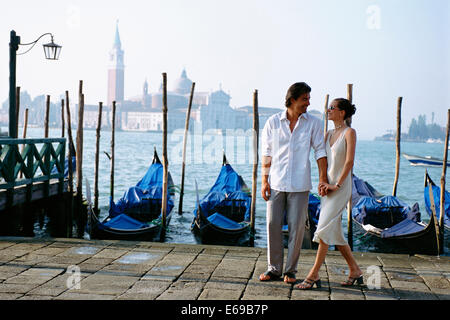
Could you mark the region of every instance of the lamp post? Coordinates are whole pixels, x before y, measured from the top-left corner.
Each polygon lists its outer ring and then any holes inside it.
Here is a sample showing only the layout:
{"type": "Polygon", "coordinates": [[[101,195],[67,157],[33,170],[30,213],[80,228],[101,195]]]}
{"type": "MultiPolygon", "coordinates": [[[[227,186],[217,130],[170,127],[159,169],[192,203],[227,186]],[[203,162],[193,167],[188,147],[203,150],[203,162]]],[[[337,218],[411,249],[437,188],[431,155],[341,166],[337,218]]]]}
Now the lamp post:
{"type": "Polygon", "coordinates": [[[13,29],[10,33],[10,62],[9,66],[10,70],[9,89],[9,137],[13,138],[17,138],[18,132],[17,133],[16,104],[15,92],[16,88],[16,56],[24,54],[31,50],[34,46],[43,36],[47,35],[51,35],[51,42],[43,45],[46,59],[53,60],[58,60],[60,52],[62,47],[54,43],[53,39],[53,35],[50,33],[45,33],[38,37],[35,41],[28,43],[20,44],[20,37],[16,35],[16,33],[13,29]],[[24,46],[33,45],[30,49],[23,53],[17,54],[17,51],[20,45],[24,46]]]}

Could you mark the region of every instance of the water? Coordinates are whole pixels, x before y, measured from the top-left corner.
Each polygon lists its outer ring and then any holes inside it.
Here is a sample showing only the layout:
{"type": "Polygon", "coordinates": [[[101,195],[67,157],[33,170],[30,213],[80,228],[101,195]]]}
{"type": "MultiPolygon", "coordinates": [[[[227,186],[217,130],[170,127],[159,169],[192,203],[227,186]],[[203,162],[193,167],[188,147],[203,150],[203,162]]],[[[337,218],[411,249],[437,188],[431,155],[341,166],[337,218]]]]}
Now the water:
{"type": "MultiPolygon", "coordinates": [[[[225,149],[229,163],[243,178],[250,188],[252,180],[252,149],[251,136],[225,136],[196,136],[188,141],[185,174],[185,192],[183,204],[183,215],[177,215],[179,197],[177,193],[166,242],[175,243],[197,243],[190,230],[195,204],[195,181],[197,179],[200,198],[207,193],[217,177],[222,163],[222,150],[225,149]]],[[[115,175],[114,200],[118,200],[129,187],[135,185],[146,172],[152,160],[154,145],[162,159],[162,134],[146,132],[118,132],[115,136],[115,175]]],[[[392,194],[395,172],[395,143],[387,141],[357,141],[354,174],[367,181],[382,194],[392,194]]],[[[423,199],[424,167],[412,167],[405,158],[400,158],[400,172],[396,195],[411,206],[418,201],[422,214],[422,220],[429,221],[423,199]]],[[[107,217],[110,187],[110,162],[104,151],[110,153],[111,131],[102,131],[101,136],[99,168],[99,206],[101,210],[101,217],[107,217]]],[[[181,159],[183,132],[179,134],[169,134],[168,141],[169,170],[176,185],[181,185],[181,159]]],[[[84,130],[83,176],[88,179],[92,188],[94,180],[95,130],[84,130]]],[[[259,168],[256,210],[256,230],[255,247],[266,247],[265,202],[260,195],[260,186],[261,172],[259,168]]],[[[401,142],[401,152],[419,155],[428,155],[442,159],[443,144],[436,144],[401,142]]],[[[366,235],[355,233],[354,238],[354,251],[375,251],[380,249],[373,247],[366,235]]],[[[317,192],[318,176],[317,165],[311,152],[313,192],[317,192]]],[[[427,168],[431,178],[438,184],[442,172],[442,168],[427,168]]],[[[43,137],[43,128],[28,128],[27,138],[43,137]]],[[[50,129],[50,137],[60,137],[60,129],[50,129]]],[[[346,215],[343,219],[344,234],[348,233],[346,215]]],[[[444,255],[449,255],[448,241],[444,255]]]]}

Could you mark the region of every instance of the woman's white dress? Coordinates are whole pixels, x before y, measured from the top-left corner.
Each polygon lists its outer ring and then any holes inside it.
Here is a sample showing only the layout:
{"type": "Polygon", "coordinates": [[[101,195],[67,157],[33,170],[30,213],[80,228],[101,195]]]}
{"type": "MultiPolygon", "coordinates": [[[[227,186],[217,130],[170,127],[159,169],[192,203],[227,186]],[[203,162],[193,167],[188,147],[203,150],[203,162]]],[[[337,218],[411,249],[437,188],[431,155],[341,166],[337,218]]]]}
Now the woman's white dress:
{"type": "MultiPolygon", "coordinates": [[[[321,209],[318,224],[312,241],[319,243],[320,239],[328,245],[346,245],[347,243],[343,233],[341,221],[343,212],[351,196],[352,191],[351,174],[350,172],[342,184],[340,188],[321,198],[321,209]]],[[[327,172],[329,184],[335,184],[339,178],[343,169],[345,163],[347,146],[346,145],[345,133],[350,128],[346,128],[341,134],[331,147],[329,142],[331,135],[329,132],[326,143],[326,147],[328,168],[327,172]]]]}

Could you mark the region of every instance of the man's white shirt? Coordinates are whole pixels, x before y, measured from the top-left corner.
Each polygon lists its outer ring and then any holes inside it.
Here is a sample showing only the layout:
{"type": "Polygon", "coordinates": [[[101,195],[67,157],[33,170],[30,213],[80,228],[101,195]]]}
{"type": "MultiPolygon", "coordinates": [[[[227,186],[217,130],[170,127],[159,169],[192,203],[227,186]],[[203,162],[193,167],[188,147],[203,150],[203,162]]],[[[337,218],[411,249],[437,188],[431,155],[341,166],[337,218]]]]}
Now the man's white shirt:
{"type": "Polygon", "coordinates": [[[303,192],[311,190],[312,186],[311,179],[311,167],[309,158],[311,147],[314,149],[316,160],[326,156],[323,129],[321,120],[307,113],[301,114],[291,134],[289,126],[290,122],[286,117],[287,109],[271,116],[267,121],[262,132],[262,156],[268,156],[272,158],[269,174],[269,183],[272,189],[287,192],[303,192]]]}

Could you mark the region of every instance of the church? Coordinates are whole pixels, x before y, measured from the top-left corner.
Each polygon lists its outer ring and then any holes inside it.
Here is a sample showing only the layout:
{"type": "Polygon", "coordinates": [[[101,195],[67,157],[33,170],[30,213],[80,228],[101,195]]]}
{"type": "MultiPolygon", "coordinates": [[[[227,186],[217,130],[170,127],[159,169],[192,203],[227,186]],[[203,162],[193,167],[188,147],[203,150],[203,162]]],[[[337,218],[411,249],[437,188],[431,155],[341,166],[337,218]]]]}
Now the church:
{"type": "MultiPolygon", "coordinates": [[[[102,120],[102,128],[111,127],[111,112],[112,102],[116,100],[116,128],[125,131],[161,131],[163,119],[162,108],[162,82],[157,92],[149,92],[149,85],[146,79],[144,82],[141,95],[125,100],[124,95],[125,70],[124,63],[124,53],[121,42],[117,24],[113,46],[109,53],[107,99],[107,104],[103,107],[102,120]]],[[[230,95],[220,89],[210,92],[199,92],[195,90],[191,110],[189,129],[198,133],[222,133],[228,130],[241,129],[245,131],[253,128],[253,109],[250,105],[234,109],[230,105],[230,95]]],[[[188,77],[187,72],[183,69],[173,88],[167,90],[168,118],[167,123],[169,133],[178,130],[184,130],[192,82],[188,77]]],[[[98,117],[98,106],[90,105],[85,105],[84,116],[84,122],[85,128],[95,128],[98,117]]],[[[281,109],[259,107],[260,128],[264,125],[265,121],[274,113],[281,111],[281,109]]]]}

